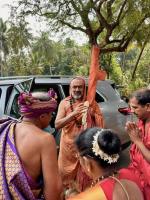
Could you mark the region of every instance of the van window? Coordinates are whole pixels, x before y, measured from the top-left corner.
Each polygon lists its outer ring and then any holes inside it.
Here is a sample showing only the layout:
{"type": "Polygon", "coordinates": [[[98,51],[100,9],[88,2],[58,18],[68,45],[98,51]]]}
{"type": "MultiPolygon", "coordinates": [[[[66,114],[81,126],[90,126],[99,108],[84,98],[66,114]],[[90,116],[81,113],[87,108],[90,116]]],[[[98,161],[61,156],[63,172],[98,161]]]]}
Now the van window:
{"type": "Polygon", "coordinates": [[[65,96],[65,97],[69,96],[69,85],[62,85],[65,96]]]}
{"type": "Polygon", "coordinates": [[[122,87],[120,86],[117,87],[115,83],[111,83],[111,85],[114,90],[119,97],[121,97],[120,92],[118,89],[122,87]]]}
{"type": "Polygon", "coordinates": [[[22,117],[21,116],[19,112],[19,108],[18,101],[19,93],[15,95],[14,98],[11,109],[10,113],[10,117],[11,116],[18,119],[18,118],[22,117]]]}
{"type": "MultiPolygon", "coordinates": [[[[104,102],[105,101],[102,95],[100,95],[96,90],[96,94],[95,99],[97,103],[104,102]]],[[[64,92],[64,93],[66,97],[69,96],[69,85],[62,85],[64,92]]],[[[87,89],[87,88],[86,87],[86,89],[87,89]]]]}
{"type": "Polygon", "coordinates": [[[7,90],[6,97],[5,106],[5,108],[7,104],[12,91],[13,87],[13,85],[12,85],[8,87],[7,90]]]}
{"type": "Polygon", "coordinates": [[[32,86],[31,92],[40,92],[38,91],[44,92],[48,92],[50,88],[53,88],[57,95],[57,101],[59,104],[62,98],[62,95],[59,87],[57,86],[59,85],[53,84],[37,84],[34,86],[32,86]]]}
{"type": "Polygon", "coordinates": [[[97,91],[96,94],[95,99],[97,103],[100,103],[105,101],[102,95],[100,95],[97,91]]]}

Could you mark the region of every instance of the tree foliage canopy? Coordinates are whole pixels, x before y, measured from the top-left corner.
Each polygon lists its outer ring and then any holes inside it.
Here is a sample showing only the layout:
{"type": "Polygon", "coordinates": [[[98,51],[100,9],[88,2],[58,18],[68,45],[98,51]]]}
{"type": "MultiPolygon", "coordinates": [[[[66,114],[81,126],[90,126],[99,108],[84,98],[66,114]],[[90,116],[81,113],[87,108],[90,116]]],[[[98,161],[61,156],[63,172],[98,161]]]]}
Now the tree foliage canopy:
{"type": "Polygon", "coordinates": [[[19,16],[23,17],[29,15],[36,15],[44,17],[49,21],[51,29],[56,31],[60,31],[64,28],[68,27],[73,30],[77,30],[83,32],[88,36],[90,44],[99,44],[103,53],[116,51],[120,52],[124,51],[132,40],[136,39],[138,40],[139,36],[147,31],[149,27],[150,21],[150,4],[149,0],[110,0],[47,0],[18,0],[18,10],[19,16]]]}

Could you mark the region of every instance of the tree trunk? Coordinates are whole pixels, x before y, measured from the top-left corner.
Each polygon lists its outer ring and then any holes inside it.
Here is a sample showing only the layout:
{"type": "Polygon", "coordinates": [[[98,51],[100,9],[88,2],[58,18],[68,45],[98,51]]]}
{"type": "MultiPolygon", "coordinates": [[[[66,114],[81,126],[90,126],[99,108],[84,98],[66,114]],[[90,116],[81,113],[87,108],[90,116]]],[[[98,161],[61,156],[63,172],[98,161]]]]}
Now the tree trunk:
{"type": "Polygon", "coordinates": [[[135,65],[134,68],[131,79],[132,82],[134,80],[137,68],[140,60],[145,47],[148,41],[150,33],[148,33],[148,35],[145,40],[142,47],[139,55],[135,65]]]}

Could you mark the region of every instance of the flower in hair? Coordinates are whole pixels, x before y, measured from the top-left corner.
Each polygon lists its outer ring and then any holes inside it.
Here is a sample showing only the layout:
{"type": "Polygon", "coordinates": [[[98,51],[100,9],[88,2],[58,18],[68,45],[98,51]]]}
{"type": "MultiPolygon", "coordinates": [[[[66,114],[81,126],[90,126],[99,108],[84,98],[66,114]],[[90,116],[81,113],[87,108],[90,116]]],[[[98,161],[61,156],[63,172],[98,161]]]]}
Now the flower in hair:
{"type": "Polygon", "coordinates": [[[98,156],[103,160],[110,164],[113,163],[117,162],[119,158],[119,154],[115,154],[109,155],[102,150],[100,148],[98,142],[98,138],[99,134],[101,134],[103,130],[103,129],[100,131],[96,131],[98,132],[94,135],[94,139],[92,143],[93,144],[92,149],[92,150],[96,157],[97,156],[98,156]]]}

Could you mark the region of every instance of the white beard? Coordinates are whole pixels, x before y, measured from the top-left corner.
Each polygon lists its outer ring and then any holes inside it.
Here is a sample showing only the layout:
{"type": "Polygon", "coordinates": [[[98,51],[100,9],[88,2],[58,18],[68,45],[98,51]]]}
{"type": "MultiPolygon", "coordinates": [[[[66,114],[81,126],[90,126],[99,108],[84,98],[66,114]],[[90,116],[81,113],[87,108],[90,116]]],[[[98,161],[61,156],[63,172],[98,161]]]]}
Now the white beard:
{"type": "Polygon", "coordinates": [[[79,95],[73,95],[72,97],[76,100],[77,100],[81,99],[82,95],[81,94],[79,95]]]}

